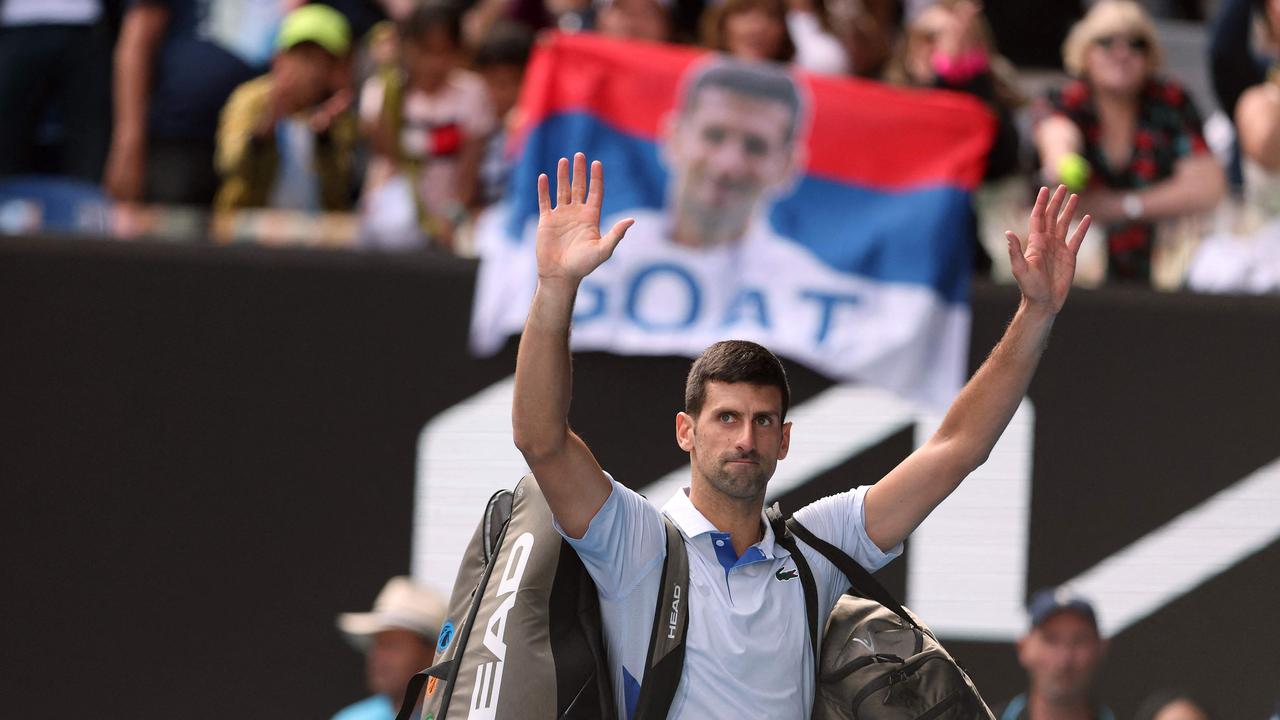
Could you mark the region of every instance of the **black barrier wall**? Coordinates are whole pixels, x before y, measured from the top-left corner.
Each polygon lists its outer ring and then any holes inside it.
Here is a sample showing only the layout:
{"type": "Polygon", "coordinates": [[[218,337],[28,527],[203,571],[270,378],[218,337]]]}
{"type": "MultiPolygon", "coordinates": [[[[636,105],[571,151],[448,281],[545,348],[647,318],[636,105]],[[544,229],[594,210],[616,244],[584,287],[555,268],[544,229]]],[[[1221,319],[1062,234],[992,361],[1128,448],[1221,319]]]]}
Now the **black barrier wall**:
{"type": "MultiPolygon", "coordinates": [[[[325,717],[363,695],[361,657],[343,644],[333,624],[337,612],[366,609],[386,577],[408,571],[416,446],[420,430],[433,416],[512,372],[513,352],[476,360],[465,349],[475,264],[444,258],[39,240],[0,239],[0,544],[6,562],[2,598],[6,715],[17,717],[325,717]]],[[[1037,416],[1027,589],[1069,580],[1280,456],[1280,298],[1214,298],[1117,290],[1074,293],[1030,392],[1037,416]]],[[[1205,695],[1223,718],[1265,718],[1280,692],[1279,544],[1273,541],[1114,637],[1101,688],[1123,719],[1152,688],[1177,684],[1205,695]]],[[[573,422],[618,478],[654,478],[682,462],[670,436],[687,360],[580,355],[573,422]]],[[[911,448],[911,433],[903,431],[782,498],[788,508],[830,491],[875,480],[911,448]]],[[[992,702],[1001,702],[1022,688],[1010,643],[952,642],[992,702]]],[[[1010,289],[977,287],[974,299],[973,363],[986,354],[1017,302],[1010,289]]],[[[829,386],[824,378],[792,365],[797,403],[829,386]]],[[[909,552],[881,573],[900,591],[911,556],[909,552]]]]}

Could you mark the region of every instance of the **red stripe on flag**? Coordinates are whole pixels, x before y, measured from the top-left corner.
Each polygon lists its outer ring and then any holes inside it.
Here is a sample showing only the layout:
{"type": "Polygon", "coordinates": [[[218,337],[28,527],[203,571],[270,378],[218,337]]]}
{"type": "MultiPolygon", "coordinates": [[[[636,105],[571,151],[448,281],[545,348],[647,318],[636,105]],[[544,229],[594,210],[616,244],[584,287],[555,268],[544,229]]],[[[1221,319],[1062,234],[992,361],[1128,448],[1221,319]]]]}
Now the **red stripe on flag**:
{"type": "MultiPolygon", "coordinates": [[[[949,184],[971,189],[981,181],[995,126],[993,115],[977,99],[957,93],[896,88],[869,80],[798,74],[815,104],[811,117],[806,172],[826,179],[885,189],[904,189],[924,185],[949,184]]],[[[692,64],[706,57],[706,52],[679,46],[623,41],[592,34],[549,34],[541,40],[528,69],[520,103],[523,120],[519,138],[551,114],[586,111],[619,130],[656,141],[664,121],[675,106],[682,77],[692,64]]]]}

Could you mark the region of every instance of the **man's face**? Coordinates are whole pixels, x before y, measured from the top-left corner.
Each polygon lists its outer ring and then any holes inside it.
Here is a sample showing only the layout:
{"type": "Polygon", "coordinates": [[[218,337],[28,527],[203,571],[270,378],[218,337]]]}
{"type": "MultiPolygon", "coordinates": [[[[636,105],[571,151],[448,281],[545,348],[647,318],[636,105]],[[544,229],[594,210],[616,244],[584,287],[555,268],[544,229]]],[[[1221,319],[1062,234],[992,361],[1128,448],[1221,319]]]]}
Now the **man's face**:
{"type": "Polygon", "coordinates": [[[296,113],[320,103],[331,93],[331,80],[338,61],[324,49],[313,43],[302,43],[278,54],[272,61],[273,92],[282,110],[288,114],[296,113]]]}
{"type": "Polygon", "coordinates": [[[418,671],[430,665],[434,652],[434,645],[415,632],[405,629],[388,629],[376,634],[366,654],[366,676],[369,689],[373,692],[397,700],[401,697],[410,678],[418,671]]]}
{"type": "Polygon", "coordinates": [[[679,222],[694,222],[707,227],[707,235],[714,239],[724,229],[742,231],[765,190],[786,182],[793,166],[793,150],[788,131],[793,123],[793,111],[783,102],[741,94],[721,87],[710,86],[701,89],[692,101],[693,107],[685,109],[675,120],[667,145],[667,160],[675,179],[673,201],[679,222]]]}
{"type": "Polygon", "coordinates": [[[1052,615],[1020,641],[1018,648],[1019,660],[1028,673],[1033,690],[1053,703],[1078,702],[1088,700],[1094,674],[1105,653],[1106,642],[1099,637],[1095,628],[1089,621],[1075,612],[1063,611],[1052,615]]]}
{"type": "Polygon", "coordinates": [[[712,381],[707,384],[703,408],[696,419],[683,412],[677,416],[677,440],[680,447],[690,453],[695,477],[701,477],[723,496],[739,500],[749,500],[761,497],[778,461],[786,456],[789,445],[790,423],[783,423],[781,416],[782,394],[777,387],[712,381]]]}

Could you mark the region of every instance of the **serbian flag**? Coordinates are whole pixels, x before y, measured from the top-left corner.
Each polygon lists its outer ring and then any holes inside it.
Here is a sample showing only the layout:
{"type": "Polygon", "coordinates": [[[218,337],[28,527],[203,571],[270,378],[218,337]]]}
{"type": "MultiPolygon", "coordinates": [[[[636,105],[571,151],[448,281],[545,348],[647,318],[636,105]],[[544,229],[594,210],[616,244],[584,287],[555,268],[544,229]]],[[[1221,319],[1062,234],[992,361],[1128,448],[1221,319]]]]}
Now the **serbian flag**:
{"type": "Polygon", "coordinates": [[[481,265],[472,321],[472,347],[479,354],[492,354],[523,327],[536,282],[534,231],[537,222],[536,177],[544,171],[554,178],[557,159],[580,151],[604,164],[605,192],[602,228],[628,216],[637,220],[612,257],[582,282],[575,308],[572,349],[634,354],[695,356],[715,340],[750,339],[836,379],[873,383],[929,404],[945,405],[964,381],[969,331],[968,293],[974,226],[969,195],[982,178],[995,120],[977,100],[952,93],[900,89],[853,79],[809,75],[771,64],[748,63],[690,48],[630,42],[589,35],[551,35],[540,43],[527,72],[519,109],[522,120],[509,145],[515,159],[507,199],[477,220],[476,239],[481,265]]]}

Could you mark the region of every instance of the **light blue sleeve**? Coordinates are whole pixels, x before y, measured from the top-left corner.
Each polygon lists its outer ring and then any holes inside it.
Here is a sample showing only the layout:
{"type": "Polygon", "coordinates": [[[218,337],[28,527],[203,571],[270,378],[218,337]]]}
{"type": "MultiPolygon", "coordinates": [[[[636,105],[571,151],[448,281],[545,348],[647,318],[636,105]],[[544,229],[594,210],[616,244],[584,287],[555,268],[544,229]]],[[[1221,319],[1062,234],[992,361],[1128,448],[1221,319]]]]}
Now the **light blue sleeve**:
{"type": "MultiPolygon", "coordinates": [[[[901,543],[887,552],[882,551],[866,534],[864,516],[864,502],[866,493],[870,486],[861,486],[851,490],[822,498],[794,513],[795,519],[820,538],[840,548],[870,572],[875,572],[901,554],[903,547],[901,543]]],[[[825,617],[848,585],[842,573],[812,549],[805,547],[805,555],[812,562],[815,576],[821,589],[821,617],[825,617]]]]}
{"type": "Polygon", "coordinates": [[[867,570],[873,572],[880,569],[902,553],[903,547],[901,543],[887,552],[880,550],[865,532],[864,503],[866,493],[870,486],[861,486],[851,490],[822,498],[797,511],[794,516],[799,522],[819,537],[837,546],[852,557],[867,570]]]}
{"type": "Polygon", "coordinates": [[[555,528],[575,550],[587,569],[602,596],[611,599],[624,597],[664,558],[666,549],[665,532],[659,510],[642,496],[610,478],[611,493],[591,521],[585,534],[579,539],[572,538],[555,522],[555,528]]]}

